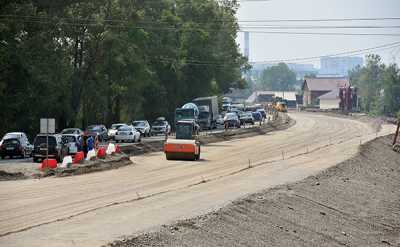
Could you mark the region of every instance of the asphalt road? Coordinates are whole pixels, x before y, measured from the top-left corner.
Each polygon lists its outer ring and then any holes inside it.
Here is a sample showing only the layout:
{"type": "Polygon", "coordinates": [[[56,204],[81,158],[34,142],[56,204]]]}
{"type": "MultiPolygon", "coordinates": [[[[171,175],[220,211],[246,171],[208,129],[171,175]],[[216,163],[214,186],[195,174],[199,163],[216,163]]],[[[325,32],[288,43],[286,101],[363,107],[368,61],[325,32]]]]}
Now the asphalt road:
{"type": "Polygon", "coordinates": [[[136,165],[104,172],[72,177],[2,182],[0,189],[0,246],[99,246],[124,236],[156,229],[162,224],[168,224],[177,220],[201,215],[223,206],[234,200],[266,188],[300,180],[345,160],[356,154],[359,144],[381,135],[393,132],[393,126],[385,126],[379,134],[367,124],[356,121],[306,113],[290,114],[298,122],[295,126],[285,131],[279,131],[266,135],[212,144],[202,148],[202,160],[198,162],[166,161],[163,153],[153,153],[132,158],[136,165]]]}

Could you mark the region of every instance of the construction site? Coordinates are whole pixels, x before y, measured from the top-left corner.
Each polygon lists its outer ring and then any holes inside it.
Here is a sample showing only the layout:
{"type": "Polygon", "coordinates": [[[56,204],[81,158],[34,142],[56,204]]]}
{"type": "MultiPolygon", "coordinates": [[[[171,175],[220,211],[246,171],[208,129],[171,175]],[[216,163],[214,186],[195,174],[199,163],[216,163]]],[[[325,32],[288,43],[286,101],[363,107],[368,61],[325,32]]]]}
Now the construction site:
{"type": "Polygon", "coordinates": [[[353,0],[318,1],[314,0],[81,0],[66,1],[7,0],[0,5],[0,247],[176,247],[298,247],[400,247],[400,0],[353,0]]]}
{"type": "Polygon", "coordinates": [[[267,245],[294,246],[372,246],[399,245],[399,189],[400,163],[398,149],[399,145],[398,126],[387,122],[362,115],[355,116],[321,113],[293,112],[281,113],[276,120],[260,127],[207,135],[197,139],[201,143],[201,156],[196,161],[176,159],[167,161],[162,145],[157,149],[129,157],[131,162],[123,166],[75,176],[58,176],[2,181],[1,198],[0,242],[2,246],[103,246],[216,246],[267,245]]]}

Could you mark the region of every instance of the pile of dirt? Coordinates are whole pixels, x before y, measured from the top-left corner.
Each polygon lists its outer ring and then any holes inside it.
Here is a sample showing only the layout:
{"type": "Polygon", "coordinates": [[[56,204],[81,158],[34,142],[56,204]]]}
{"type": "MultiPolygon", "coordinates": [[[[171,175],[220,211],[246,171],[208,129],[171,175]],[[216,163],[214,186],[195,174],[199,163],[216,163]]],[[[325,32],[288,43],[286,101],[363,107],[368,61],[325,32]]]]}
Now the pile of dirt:
{"type": "Polygon", "coordinates": [[[353,158],[327,170],[321,173],[294,184],[280,186],[248,197],[234,202],[228,206],[217,211],[198,218],[183,221],[171,226],[163,226],[159,232],[144,234],[131,239],[115,242],[108,245],[121,247],[136,246],[400,246],[400,154],[393,152],[391,148],[392,135],[377,139],[362,146],[358,155],[353,158]]]}
{"type": "Polygon", "coordinates": [[[9,172],[0,170],[0,181],[18,180],[19,180],[28,178],[22,173],[20,172],[9,172]]]}

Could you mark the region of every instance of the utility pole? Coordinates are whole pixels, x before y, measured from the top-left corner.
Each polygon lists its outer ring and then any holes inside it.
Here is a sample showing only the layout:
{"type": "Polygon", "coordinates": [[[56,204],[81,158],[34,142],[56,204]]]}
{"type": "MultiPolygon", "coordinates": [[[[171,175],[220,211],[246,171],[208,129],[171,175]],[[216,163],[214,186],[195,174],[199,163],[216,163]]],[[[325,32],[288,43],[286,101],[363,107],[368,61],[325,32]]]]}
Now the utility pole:
{"type": "Polygon", "coordinates": [[[393,146],[396,144],[398,136],[399,136],[400,124],[400,117],[398,120],[397,128],[393,142],[393,146]]]}

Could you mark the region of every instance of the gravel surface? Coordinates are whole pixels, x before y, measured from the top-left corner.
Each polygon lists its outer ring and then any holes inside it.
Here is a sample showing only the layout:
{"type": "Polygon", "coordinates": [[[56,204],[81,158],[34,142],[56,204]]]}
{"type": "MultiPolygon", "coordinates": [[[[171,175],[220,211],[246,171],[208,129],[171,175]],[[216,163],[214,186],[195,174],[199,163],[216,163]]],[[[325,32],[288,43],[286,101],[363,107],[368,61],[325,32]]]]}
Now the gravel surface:
{"type": "MultiPolygon", "coordinates": [[[[174,225],[178,220],[192,219],[226,207],[232,202],[270,188],[299,181],[323,171],[353,157],[358,153],[359,145],[375,138],[377,133],[368,124],[348,119],[337,118],[307,113],[294,113],[289,115],[296,121],[295,125],[284,131],[278,131],[252,137],[237,139],[205,145],[200,162],[184,161],[166,161],[164,153],[158,152],[132,157],[133,165],[107,171],[78,176],[59,178],[28,179],[19,181],[5,181],[0,184],[0,246],[16,247],[29,245],[33,247],[52,246],[101,246],[117,240],[128,239],[147,232],[157,232],[162,225],[174,225]]],[[[394,126],[384,125],[378,136],[393,133],[394,126]]],[[[243,225],[238,221],[235,225],[243,225]]],[[[214,245],[206,242],[205,245],[214,245]]]]}
{"type": "Polygon", "coordinates": [[[134,238],[112,243],[110,246],[126,247],[131,246],[400,246],[400,154],[393,152],[390,146],[393,136],[386,136],[363,145],[358,155],[353,158],[327,170],[316,176],[312,176],[298,183],[280,186],[236,201],[218,211],[193,219],[181,221],[174,225],[163,226],[159,232],[145,234],[134,238]]]}

